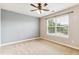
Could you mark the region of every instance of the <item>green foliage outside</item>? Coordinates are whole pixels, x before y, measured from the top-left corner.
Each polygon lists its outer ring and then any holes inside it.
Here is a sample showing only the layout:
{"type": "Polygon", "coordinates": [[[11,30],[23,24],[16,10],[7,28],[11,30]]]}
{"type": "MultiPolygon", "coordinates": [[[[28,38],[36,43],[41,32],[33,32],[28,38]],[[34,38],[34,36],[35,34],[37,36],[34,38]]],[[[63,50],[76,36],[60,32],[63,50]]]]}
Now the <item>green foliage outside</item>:
{"type": "Polygon", "coordinates": [[[68,34],[68,26],[66,25],[57,24],[53,22],[49,21],[48,26],[49,33],[55,33],[55,28],[58,30],[56,31],[62,33],[66,35],[68,34]],[[57,25],[57,27],[54,26],[57,25]]]}

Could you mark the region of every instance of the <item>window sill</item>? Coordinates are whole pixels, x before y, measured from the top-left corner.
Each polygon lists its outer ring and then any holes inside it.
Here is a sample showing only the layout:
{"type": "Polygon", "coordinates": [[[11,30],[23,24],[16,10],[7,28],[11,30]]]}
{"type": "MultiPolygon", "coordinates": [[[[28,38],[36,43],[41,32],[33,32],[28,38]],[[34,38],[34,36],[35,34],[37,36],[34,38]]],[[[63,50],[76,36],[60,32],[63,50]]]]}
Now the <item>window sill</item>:
{"type": "Polygon", "coordinates": [[[48,35],[56,37],[59,37],[68,39],[69,37],[70,36],[63,35],[59,35],[48,33],[46,34],[48,35]]]}

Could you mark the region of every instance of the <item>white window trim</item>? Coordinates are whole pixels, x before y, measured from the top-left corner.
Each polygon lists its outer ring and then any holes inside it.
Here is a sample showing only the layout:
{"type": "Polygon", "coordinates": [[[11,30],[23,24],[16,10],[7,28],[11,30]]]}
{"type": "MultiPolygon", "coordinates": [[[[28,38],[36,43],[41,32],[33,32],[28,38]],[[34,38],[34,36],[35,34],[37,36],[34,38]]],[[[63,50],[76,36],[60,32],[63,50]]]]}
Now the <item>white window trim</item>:
{"type": "MultiPolygon", "coordinates": [[[[49,19],[45,22],[47,22],[47,35],[49,35],[57,37],[69,38],[69,24],[68,27],[68,35],[67,36],[65,35],[57,35],[57,34],[56,31],[57,33],[56,27],[65,27],[63,26],[56,26],[55,24],[54,28],[55,26],[55,33],[49,33],[48,30],[48,21],[51,19],[49,19]]],[[[52,25],[51,27],[53,27],[52,25]]],[[[69,17],[69,16],[68,15],[68,17],[69,17]]],[[[54,19],[55,19],[55,18],[54,17],[54,19]]],[[[69,20],[68,21],[69,23],[69,20]]]]}

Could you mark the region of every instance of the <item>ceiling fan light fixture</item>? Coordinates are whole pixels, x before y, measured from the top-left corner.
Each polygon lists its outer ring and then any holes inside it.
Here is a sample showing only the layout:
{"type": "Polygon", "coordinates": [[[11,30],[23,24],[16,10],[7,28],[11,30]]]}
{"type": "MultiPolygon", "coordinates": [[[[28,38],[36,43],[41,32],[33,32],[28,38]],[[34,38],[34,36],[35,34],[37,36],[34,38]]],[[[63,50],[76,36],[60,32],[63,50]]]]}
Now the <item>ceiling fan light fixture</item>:
{"type": "Polygon", "coordinates": [[[36,12],[39,14],[43,13],[45,11],[41,10],[37,10],[36,12]]]}
{"type": "Polygon", "coordinates": [[[45,11],[51,11],[47,9],[47,5],[49,4],[45,3],[44,4],[42,3],[37,3],[37,7],[35,4],[29,4],[32,6],[36,8],[38,10],[33,9],[35,10],[31,10],[31,11],[35,11],[39,14],[42,14],[44,10],[45,11]]]}

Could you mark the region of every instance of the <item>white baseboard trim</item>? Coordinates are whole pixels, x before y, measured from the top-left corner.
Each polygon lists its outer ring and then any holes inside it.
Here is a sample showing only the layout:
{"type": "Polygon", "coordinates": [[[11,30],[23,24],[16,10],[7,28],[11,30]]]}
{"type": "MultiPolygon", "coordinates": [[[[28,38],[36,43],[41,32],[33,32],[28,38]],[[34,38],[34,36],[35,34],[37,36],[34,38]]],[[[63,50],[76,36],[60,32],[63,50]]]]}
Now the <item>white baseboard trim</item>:
{"type": "Polygon", "coordinates": [[[41,37],[35,37],[37,38],[33,38],[22,40],[13,42],[2,44],[0,44],[0,47],[3,46],[14,44],[22,42],[27,41],[38,39],[41,37]]]}
{"type": "Polygon", "coordinates": [[[78,50],[79,50],[79,48],[77,47],[66,44],[62,43],[52,40],[47,39],[43,37],[39,37],[42,39],[44,39],[55,43],[65,46],[78,50]]]}

